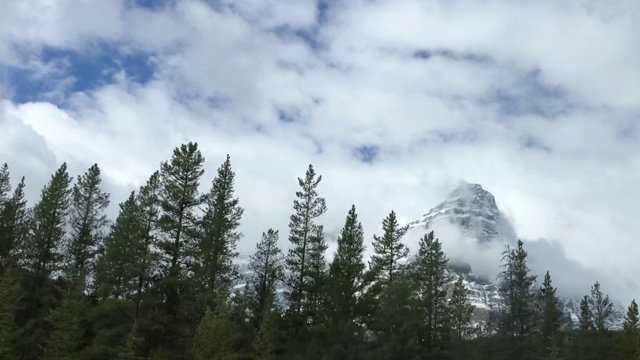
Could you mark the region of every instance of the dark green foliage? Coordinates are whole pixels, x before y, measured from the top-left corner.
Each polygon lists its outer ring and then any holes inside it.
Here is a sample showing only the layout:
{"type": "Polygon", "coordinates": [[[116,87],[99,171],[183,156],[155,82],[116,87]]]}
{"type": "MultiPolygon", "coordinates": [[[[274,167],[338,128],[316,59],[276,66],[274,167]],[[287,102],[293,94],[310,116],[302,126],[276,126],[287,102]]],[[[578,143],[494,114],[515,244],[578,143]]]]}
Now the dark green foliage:
{"type": "Polygon", "coordinates": [[[319,196],[317,188],[323,176],[317,175],[312,165],[308,166],[304,179],[298,178],[300,190],[296,192],[296,198],[293,204],[294,212],[291,216],[289,226],[290,231],[289,238],[292,246],[288,253],[286,260],[286,266],[289,271],[289,275],[285,282],[291,289],[286,296],[291,303],[290,310],[290,319],[297,334],[299,334],[301,328],[310,321],[315,321],[317,316],[316,312],[319,299],[319,285],[318,281],[322,281],[324,269],[324,252],[326,248],[322,227],[316,224],[314,220],[326,212],[326,206],[325,199],[319,196]]]}
{"type": "Polygon", "coordinates": [[[137,281],[140,276],[138,262],[143,259],[146,252],[144,226],[142,219],[142,212],[136,200],[135,193],[132,192],[127,200],[120,204],[120,212],[106,240],[104,253],[98,262],[97,273],[98,294],[103,298],[124,299],[131,299],[135,296],[138,285],[137,281]]]}
{"type": "Polygon", "coordinates": [[[468,295],[468,290],[465,285],[463,276],[459,274],[452,291],[448,303],[448,310],[450,314],[450,323],[452,335],[456,342],[460,343],[471,335],[472,329],[470,321],[473,311],[473,306],[469,304],[468,295]]]}
{"type": "Polygon", "coordinates": [[[67,172],[67,167],[64,163],[52,176],[50,181],[42,190],[40,201],[35,204],[33,212],[32,232],[25,245],[23,262],[28,269],[47,279],[53,271],[61,269],[61,254],[59,249],[65,235],[65,228],[70,200],[70,187],[71,179],[67,172]]]}
{"type": "Polygon", "coordinates": [[[499,276],[500,281],[499,288],[503,300],[503,304],[500,314],[500,319],[498,332],[504,339],[503,344],[509,348],[512,356],[519,356],[523,359],[534,359],[536,350],[541,347],[535,335],[538,329],[538,317],[536,311],[536,299],[534,287],[537,276],[530,275],[530,270],[527,263],[527,253],[523,247],[523,242],[519,240],[515,249],[507,247],[503,254],[503,270],[499,276]]]}
{"type": "Polygon", "coordinates": [[[638,306],[634,298],[629,306],[627,312],[625,316],[624,329],[627,332],[633,334],[640,334],[640,322],[638,306]]]}
{"type": "Polygon", "coordinates": [[[48,340],[44,349],[43,360],[50,360],[74,359],[78,358],[84,338],[84,330],[81,323],[85,309],[85,303],[82,296],[82,291],[84,287],[84,281],[81,277],[85,274],[79,273],[62,289],[62,298],[60,304],[53,311],[48,319],[52,330],[48,340]]]}
{"type": "Polygon", "coordinates": [[[218,303],[215,310],[207,310],[195,333],[192,351],[194,356],[194,360],[212,360],[217,359],[224,360],[237,359],[235,354],[237,350],[236,345],[237,330],[229,315],[226,303],[218,303]]]}
{"type": "Polygon", "coordinates": [[[358,220],[355,205],[348,212],[345,223],[337,240],[338,247],[329,269],[324,307],[324,328],[327,344],[326,349],[331,349],[336,355],[340,354],[340,358],[345,358],[348,354],[347,349],[357,349],[363,345],[365,329],[363,325],[371,311],[371,305],[365,289],[370,283],[365,272],[366,266],[363,259],[365,250],[364,241],[364,233],[362,225],[358,220]]]}
{"type": "Polygon", "coordinates": [[[593,316],[594,326],[599,332],[603,332],[609,328],[607,322],[613,314],[614,310],[613,305],[609,298],[609,296],[602,293],[599,282],[597,282],[592,286],[591,295],[588,300],[593,316]]]}
{"type": "Polygon", "coordinates": [[[585,295],[580,303],[580,309],[579,326],[582,331],[590,331],[594,330],[593,314],[591,308],[589,304],[589,297],[585,295]]]}
{"type": "Polygon", "coordinates": [[[419,240],[419,248],[415,263],[414,276],[418,298],[417,305],[420,318],[424,319],[424,323],[421,327],[420,340],[422,346],[429,352],[445,347],[448,341],[449,329],[448,309],[446,305],[447,301],[447,291],[446,286],[450,280],[445,271],[448,260],[442,249],[440,242],[434,236],[434,232],[432,231],[419,240]]]}
{"type": "Polygon", "coordinates": [[[542,287],[540,289],[540,306],[542,313],[542,320],[540,325],[540,329],[544,340],[553,338],[561,328],[562,324],[562,313],[560,307],[560,303],[556,295],[556,288],[553,287],[549,272],[547,270],[542,287]]]}
{"type": "MultiPolygon", "coordinates": [[[[239,199],[234,197],[234,184],[235,174],[231,168],[230,158],[228,154],[226,160],[220,167],[207,196],[205,213],[202,222],[202,233],[199,242],[198,256],[200,269],[198,271],[201,277],[202,294],[211,294],[227,290],[231,284],[238,276],[237,266],[233,264],[233,260],[238,254],[236,250],[237,243],[242,234],[238,230],[243,211],[239,204],[239,199]]],[[[205,304],[210,302],[204,300],[205,304]]]]}
{"type": "Polygon", "coordinates": [[[78,177],[77,181],[72,190],[70,214],[70,242],[67,249],[67,260],[70,271],[83,272],[91,276],[95,267],[94,258],[102,244],[103,236],[103,231],[107,224],[107,218],[104,212],[109,204],[109,194],[101,192],[101,174],[98,165],[94,164],[84,175],[78,177]]]}
{"type": "Polygon", "coordinates": [[[267,309],[264,314],[263,319],[252,345],[254,357],[255,360],[273,360],[277,359],[278,354],[282,352],[281,346],[282,340],[280,332],[280,327],[281,319],[279,313],[275,310],[271,309],[267,309]]]}
{"type": "Polygon", "coordinates": [[[279,234],[277,230],[269,229],[265,234],[263,231],[261,241],[257,243],[255,253],[250,257],[249,270],[252,271],[252,276],[248,279],[247,290],[250,294],[251,302],[250,309],[253,320],[253,324],[258,329],[263,322],[263,317],[265,313],[270,313],[276,294],[276,288],[277,282],[283,278],[283,256],[278,246],[279,234]]]}
{"type": "Polygon", "coordinates": [[[7,266],[0,276],[0,359],[14,359],[16,355],[15,343],[18,339],[20,334],[15,317],[15,311],[20,297],[21,291],[17,276],[13,268],[7,266]]]}
{"type": "Polygon", "coordinates": [[[370,267],[375,274],[378,281],[383,284],[392,284],[395,276],[403,267],[401,261],[408,257],[409,250],[401,241],[402,237],[406,234],[408,227],[400,227],[394,211],[391,211],[389,215],[382,221],[383,229],[383,236],[374,235],[373,248],[375,253],[371,258],[370,267]]]}
{"type": "Polygon", "coordinates": [[[6,200],[0,207],[0,267],[9,266],[21,265],[21,260],[24,249],[27,243],[27,237],[29,234],[30,216],[25,197],[25,178],[23,177],[15,189],[11,197],[6,200]]]}

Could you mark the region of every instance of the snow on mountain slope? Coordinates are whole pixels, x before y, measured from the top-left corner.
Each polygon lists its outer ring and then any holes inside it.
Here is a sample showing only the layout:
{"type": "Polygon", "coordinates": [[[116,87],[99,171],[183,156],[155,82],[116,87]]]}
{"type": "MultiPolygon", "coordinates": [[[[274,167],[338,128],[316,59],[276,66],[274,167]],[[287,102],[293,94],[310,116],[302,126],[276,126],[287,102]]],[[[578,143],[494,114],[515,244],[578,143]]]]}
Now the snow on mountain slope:
{"type": "Polygon", "coordinates": [[[408,224],[410,228],[415,229],[423,228],[428,229],[432,228],[440,223],[447,223],[458,226],[468,237],[474,238],[481,242],[489,242],[515,239],[515,232],[511,224],[501,213],[497,206],[494,196],[477,184],[471,184],[463,182],[454,190],[448,196],[445,200],[420,218],[408,224]]]}

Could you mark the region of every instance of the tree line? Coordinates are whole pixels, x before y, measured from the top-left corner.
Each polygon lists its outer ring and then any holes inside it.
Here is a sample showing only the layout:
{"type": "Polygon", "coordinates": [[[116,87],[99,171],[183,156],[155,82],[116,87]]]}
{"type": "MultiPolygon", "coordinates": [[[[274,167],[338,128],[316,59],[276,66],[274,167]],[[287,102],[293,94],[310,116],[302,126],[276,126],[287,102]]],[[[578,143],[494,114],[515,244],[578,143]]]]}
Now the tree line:
{"type": "Polygon", "coordinates": [[[424,235],[412,262],[402,239],[409,228],[400,225],[393,210],[383,220],[380,234],[373,237],[373,256],[365,260],[365,236],[354,205],[348,210],[332,261],[326,261],[327,244],[323,226],[317,221],[328,209],[318,190],[322,180],[311,164],[299,180],[289,224],[289,249],[285,254],[279,246],[280,232],[266,228],[249,260],[247,276],[241,275],[236,260],[243,209],[234,191],[235,172],[227,155],[206,193],[199,192],[205,159],[195,142],[176,147],[170,159],[162,163],[148,181],[119,205],[119,214],[112,223],[105,214],[111,196],[102,190],[100,168],[94,164],[74,182],[63,163],[42,189],[39,200],[30,207],[25,199],[25,177],[13,187],[7,163],[0,170],[0,359],[101,359],[323,359],[640,359],[640,329],[636,302],[630,304],[622,331],[607,328],[615,308],[596,282],[582,301],[577,329],[566,321],[549,272],[540,286],[527,265],[527,254],[521,241],[505,249],[499,281],[500,302],[482,322],[475,318],[464,276],[455,272],[433,231],[424,235]]]}

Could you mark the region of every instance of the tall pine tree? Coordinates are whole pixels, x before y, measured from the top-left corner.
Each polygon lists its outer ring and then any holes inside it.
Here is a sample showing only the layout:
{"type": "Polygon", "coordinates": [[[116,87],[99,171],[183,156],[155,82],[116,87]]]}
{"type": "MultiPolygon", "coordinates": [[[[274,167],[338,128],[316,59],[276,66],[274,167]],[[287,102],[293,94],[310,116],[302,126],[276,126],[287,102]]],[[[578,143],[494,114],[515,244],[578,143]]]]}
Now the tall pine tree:
{"type": "Polygon", "coordinates": [[[465,285],[463,275],[459,274],[452,291],[448,303],[448,307],[450,314],[450,324],[452,333],[455,340],[460,343],[470,335],[472,329],[471,326],[471,318],[473,311],[473,306],[469,303],[468,290],[465,285]]]}
{"type": "Polygon", "coordinates": [[[445,271],[448,260],[442,249],[440,241],[434,237],[434,233],[432,230],[420,240],[418,254],[416,258],[415,269],[415,279],[419,297],[418,306],[425,320],[421,342],[428,351],[432,351],[445,345],[448,333],[448,320],[446,303],[447,293],[446,285],[449,283],[449,277],[445,271]]]}
{"type": "Polygon", "coordinates": [[[602,333],[608,330],[608,322],[614,313],[613,303],[610,301],[609,296],[604,294],[601,290],[599,282],[596,282],[591,289],[591,295],[588,300],[593,316],[594,325],[598,332],[602,333]]]}
{"type": "MultiPolygon", "coordinates": [[[[238,268],[232,261],[238,254],[236,250],[237,243],[242,235],[238,230],[243,211],[239,204],[239,199],[234,197],[234,184],[235,174],[231,167],[229,154],[225,162],[221,165],[212,183],[211,189],[207,197],[205,214],[202,220],[202,234],[199,244],[199,258],[201,269],[203,295],[207,294],[206,298],[221,290],[226,292],[238,275],[238,268]]],[[[211,303],[205,299],[204,304],[211,303]]]]}
{"type": "Polygon", "coordinates": [[[251,302],[251,309],[254,327],[259,328],[263,322],[265,314],[269,312],[273,306],[273,302],[276,296],[276,284],[284,277],[283,266],[283,262],[284,258],[281,251],[278,246],[279,234],[277,230],[270,229],[265,233],[263,232],[261,240],[257,243],[255,252],[250,258],[250,262],[248,267],[252,274],[248,281],[248,290],[250,294],[251,302]]]}
{"type": "Polygon", "coordinates": [[[320,269],[320,260],[324,261],[324,254],[320,251],[324,242],[321,225],[315,224],[315,220],[326,212],[326,206],[325,199],[319,196],[317,188],[323,176],[317,175],[312,165],[308,166],[304,179],[298,177],[298,183],[301,189],[296,192],[296,198],[293,204],[294,212],[291,216],[289,226],[290,231],[289,238],[292,246],[286,259],[286,264],[289,274],[286,281],[290,288],[288,299],[290,303],[290,313],[294,329],[298,335],[302,325],[315,320],[317,314],[313,313],[313,304],[309,301],[315,297],[313,292],[317,290],[317,283],[313,276],[317,276],[320,269]]]}
{"type": "Polygon", "coordinates": [[[374,235],[373,248],[375,253],[371,258],[370,267],[375,274],[378,281],[388,285],[393,284],[395,275],[403,268],[402,261],[408,257],[409,250],[401,241],[408,230],[408,227],[400,227],[394,211],[391,211],[387,217],[382,221],[383,229],[383,236],[374,235]]]}
{"type": "Polygon", "coordinates": [[[500,315],[500,333],[507,337],[505,343],[511,350],[510,356],[519,356],[523,359],[533,358],[539,346],[531,343],[532,336],[537,330],[536,298],[534,287],[537,276],[531,275],[527,262],[528,255],[523,246],[523,242],[519,240],[515,249],[507,247],[503,255],[503,271],[499,276],[500,281],[499,288],[503,301],[503,308],[500,315]]]}
{"type": "Polygon", "coordinates": [[[92,276],[95,268],[95,257],[103,240],[103,232],[108,223],[107,218],[104,212],[109,204],[109,194],[101,191],[101,174],[98,164],[93,164],[84,175],[78,177],[77,181],[72,190],[70,218],[70,240],[67,252],[67,259],[70,270],[92,276]]]}
{"type": "Polygon", "coordinates": [[[9,266],[22,265],[21,261],[29,232],[30,220],[30,215],[25,196],[25,178],[23,177],[15,189],[11,197],[4,203],[4,207],[0,207],[0,264],[3,266],[9,266]]]}
{"type": "Polygon", "coordinates": [[[562,312],[560,306],[560,302],[556,295],[556,288],[553,287],[549,272],[547,270],[540,292],[541,298],[540,298],[542,314],[541,327],[541,333],[545,341],[550,340],[558,333],[562,325],[562,312]]]}
{"type": "Polygon", "coordinates": [[[160,200],[162,212],[159,222],[161,236],[157,242],[160,252],[162,264],[160,270],[162,275],[159,286],[161,296],[164,300],[161,304],[162,312],[152,320],[161,322],[158,327],[162,329],[157,340],[163,343],[163,348],[175,356],[185,353],[195,324],[194,307],[197,286],[193,272],[194,260],[197,256],[198,225],[201,220],[197,211],[204,199],[199,190],[200,179],[204,173],[203,167],[204,159],[196,143],[190,142],[174,149],[172,158],[168,161],[161,163],[160,173],[162,181],[160,200]]]}
{"type": "Polygon", "coordinates": [[[337,249],[329,269],[329,276],[327,282],[327,296],[325,303],[326,322],[330,345],[343,347],[343,349],[356,347],[363,338],[364,329],[363,324],[369,312],[366,294],[366,288],[369,283],[365,272],[366,268],[363,257],[365,249],[363,227],[358,218],[354,204],[348,213],[343,227],[337,240],[337,249]]]}

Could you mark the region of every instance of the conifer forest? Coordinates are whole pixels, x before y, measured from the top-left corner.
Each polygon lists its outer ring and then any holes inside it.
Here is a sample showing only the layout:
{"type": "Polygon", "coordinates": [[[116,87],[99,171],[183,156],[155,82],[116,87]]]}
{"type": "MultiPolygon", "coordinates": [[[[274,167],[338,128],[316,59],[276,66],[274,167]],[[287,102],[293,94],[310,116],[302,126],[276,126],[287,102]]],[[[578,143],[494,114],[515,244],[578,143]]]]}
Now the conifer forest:
{"type": "Polygon", "coordinates": [[[41,360],[84,359],[194,359],[257,359],[351,360],[400,359],[491,359],[640,360],[640,323],[637,303],[628,304],[623,329],[608,328],[614,307],[606,292],[594,278],[591,292],[581,300],[579,322],[574,326],[564,321],[550,272],[542,280],[531,274],[524,243],[505,248],[498,281],[501,301],[487,321],[475,321],[464,280],[452,268],[437,233],[426,232],[411,255],[402,240],[407,231],[391,210],[372,239],[365,240],[356,205],[345,211],[345,220],[330,264],[326,259],[328,246],[321,218],[329,206],[322,195],[322,177],[311,165],[298,179],[299,186],[289,217],[289,234],[265,228],[261,239],[243,239],[257,243],[244,275],[237,264],[240,223],[253,221],[244,217],[241,196],[234,191],[235,174],[229,155],[219,167],[207,193],[200,193],[205,157],[194,142],[179,146],[141,188],[124,199],[111,199],[101,186],[101,170],[96,164],[75,179],[63,163],[42,189],[39,200],[31,205],[24,199],[28,179],[15,177],[6,163],[0,170],[0,359],[41,360]],[[104,213],[112,201],[119,201],[119,215],[113,220],[104,213]],[[371,240],[374,255],[365,259],[365,246],[371,240]]]}

